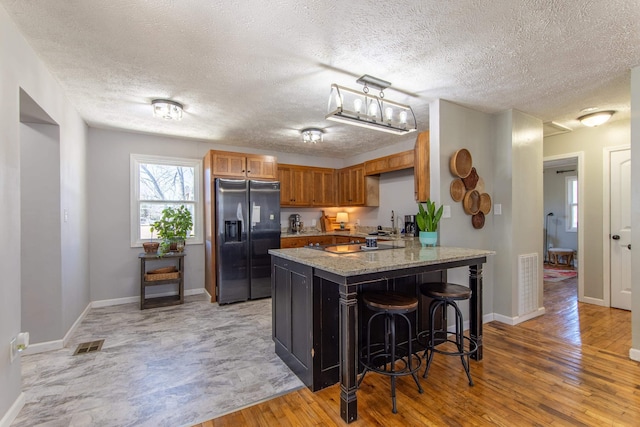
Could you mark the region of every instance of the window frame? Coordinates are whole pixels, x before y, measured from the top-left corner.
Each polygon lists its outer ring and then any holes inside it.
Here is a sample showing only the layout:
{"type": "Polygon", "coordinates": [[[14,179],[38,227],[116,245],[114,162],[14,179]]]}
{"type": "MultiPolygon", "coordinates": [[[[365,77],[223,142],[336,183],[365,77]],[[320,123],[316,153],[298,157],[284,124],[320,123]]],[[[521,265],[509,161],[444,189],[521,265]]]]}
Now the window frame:
{"type": "Polygon", "coordinates": [[[566,215],[565,228],[566,232],[578,232],[578,226],[572,226],[574,217],[574,206],[575,208],[575,222],[578,223],[579,205],[579,184],[577,175],[565,176],[565,211],[566,215]],[[572,188],[575,182],[577,200],[573,200],[572,193],[573,193],[572,188]]]}
{"type": "Polygon", "coordinates": [[[202,215],[203,210],[202,205],[203,198],[202,191],[202,160],[198,159],[139,154],[130,153],[130,243],[131,247],[142,247],[142,243],[149,241],[140,237],[140,173],[140,164],[156,164],[173,166],[194,167],[194,182],[193,201],[184,201],[185,205],[189,204],[193,205],[193,216],[194,232],[193,236],[188,237],[185,243],[187,245],[203,243],[204,229],[202,215]]]}

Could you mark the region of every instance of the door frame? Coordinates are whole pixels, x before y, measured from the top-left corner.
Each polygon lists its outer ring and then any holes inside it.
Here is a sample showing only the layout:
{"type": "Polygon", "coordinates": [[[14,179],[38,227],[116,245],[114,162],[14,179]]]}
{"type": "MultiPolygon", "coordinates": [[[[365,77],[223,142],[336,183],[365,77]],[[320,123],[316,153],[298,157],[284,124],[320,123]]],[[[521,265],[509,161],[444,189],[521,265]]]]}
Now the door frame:
{"type": "Polygon", "coordinates": [[[616,151],[631,150],[631,144],[625,144],[616,146],[607,147],[603,147],[603,235],[603,296],[604,306],[611,307],[611,285],[610,276],[611,272],[610,265],[610,253],[611,249],[610,244],[610,236],[611,232],[610,227],[610,205],[611,201],[610,192],[610,158],[612,152],[616,151]]]}
{"type": "Polygon", "coordinates": [[[557,155],[543,157],[543,169],[545,162],[552,161],[567,160],[577,158],[578,198],[579,198],[578,209],[578,248],[577,252],[578,270],[578,302],[584,302],[584,227],[584,203],[585,181],[586,172],[584,165],[584,152],[579,152],[565,153],[557,155]]]}

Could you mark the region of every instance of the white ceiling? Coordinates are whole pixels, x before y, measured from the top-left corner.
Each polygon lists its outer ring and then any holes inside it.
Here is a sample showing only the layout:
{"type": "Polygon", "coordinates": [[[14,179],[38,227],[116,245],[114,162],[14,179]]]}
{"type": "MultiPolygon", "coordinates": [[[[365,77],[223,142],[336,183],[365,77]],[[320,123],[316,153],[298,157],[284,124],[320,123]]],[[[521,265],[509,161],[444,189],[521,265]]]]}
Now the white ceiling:
{"type": "Polygon", "coordinates": [[[365,73],[393,82],[385,92],[387,98],[412,105],[421,131],[428,129],[428,103],[440,97],[488,113],[514,108],[536,117],[577,129],[582,108],[616,109],[615,119],[629,117],[629,70],[640,64],[640,7],[637,1],[495,0],[420,1],[408,0],[367,1],[363,0],[245,0],[233,2],[216,0],[64,0],[0,0],[22,33],[66,91],[71,102],[90,126],[208,140],[233,146],[337,157],[359,154],[400,141],[402,137],[324,120],[331,82],[359,89],[354,80],[365,73]],[[150,100],[165,97],[185,104],[184,119],[178,123],[152,117],[150,100]],[[300,129],[316,126],[325,130],[324,142],[311,147],[300,142],[300,129]]]}

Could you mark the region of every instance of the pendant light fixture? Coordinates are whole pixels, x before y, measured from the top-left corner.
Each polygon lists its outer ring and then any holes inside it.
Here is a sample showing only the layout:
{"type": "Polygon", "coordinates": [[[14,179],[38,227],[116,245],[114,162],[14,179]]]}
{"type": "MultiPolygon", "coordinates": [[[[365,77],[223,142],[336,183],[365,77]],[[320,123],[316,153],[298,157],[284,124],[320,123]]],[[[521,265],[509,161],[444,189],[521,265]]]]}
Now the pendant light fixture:
{"type": "Polygon", "coordinates": [[[410,106],[389,100],[384,97],[384,89],[389,87],[392,83],[368,75],[364,75],[355,82],[363,85],[362,92],[334,84],[332,84],[328,105],[328,112],[325,119],[334,121],[386,132],[401,135],[418,130],[415,116],[410,106]],[[379,90],[378,96],[369,93],[369,87],[379,90]]]}

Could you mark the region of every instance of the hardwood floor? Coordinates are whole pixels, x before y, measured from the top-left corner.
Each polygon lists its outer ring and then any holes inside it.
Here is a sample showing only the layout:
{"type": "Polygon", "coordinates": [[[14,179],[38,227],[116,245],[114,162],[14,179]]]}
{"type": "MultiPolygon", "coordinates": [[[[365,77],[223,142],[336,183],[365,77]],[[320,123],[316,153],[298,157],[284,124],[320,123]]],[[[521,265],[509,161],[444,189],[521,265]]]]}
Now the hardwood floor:
{"type": "MultiPolygon", "coordinates": [[[[471,371],[476,386],[469,387],[459,359],[436,355],[428,379],[421,380],[425,394],[419,394],[410,376],[398,380],[398,414],[392,414],[388,379],[377,375],[368,375],[358,392],[359,419],[352,426],[482,426],[487,425],[510,426],[565,426],[640,425],[640,363],[629,360],[628,353],[631,346],[631,312],[577,303],[577,278],[555,283],[545,283],[545,315],[516,326],[510,326],[497,322],[485,324],[485,345],[483,362],[472,362],[471,371]]],[[[201,424],[196,427],[241,426],[321,426],[345,425],[339,415],[339,387],[335,385],[314,394],[306,388],[201,424]]]]}

